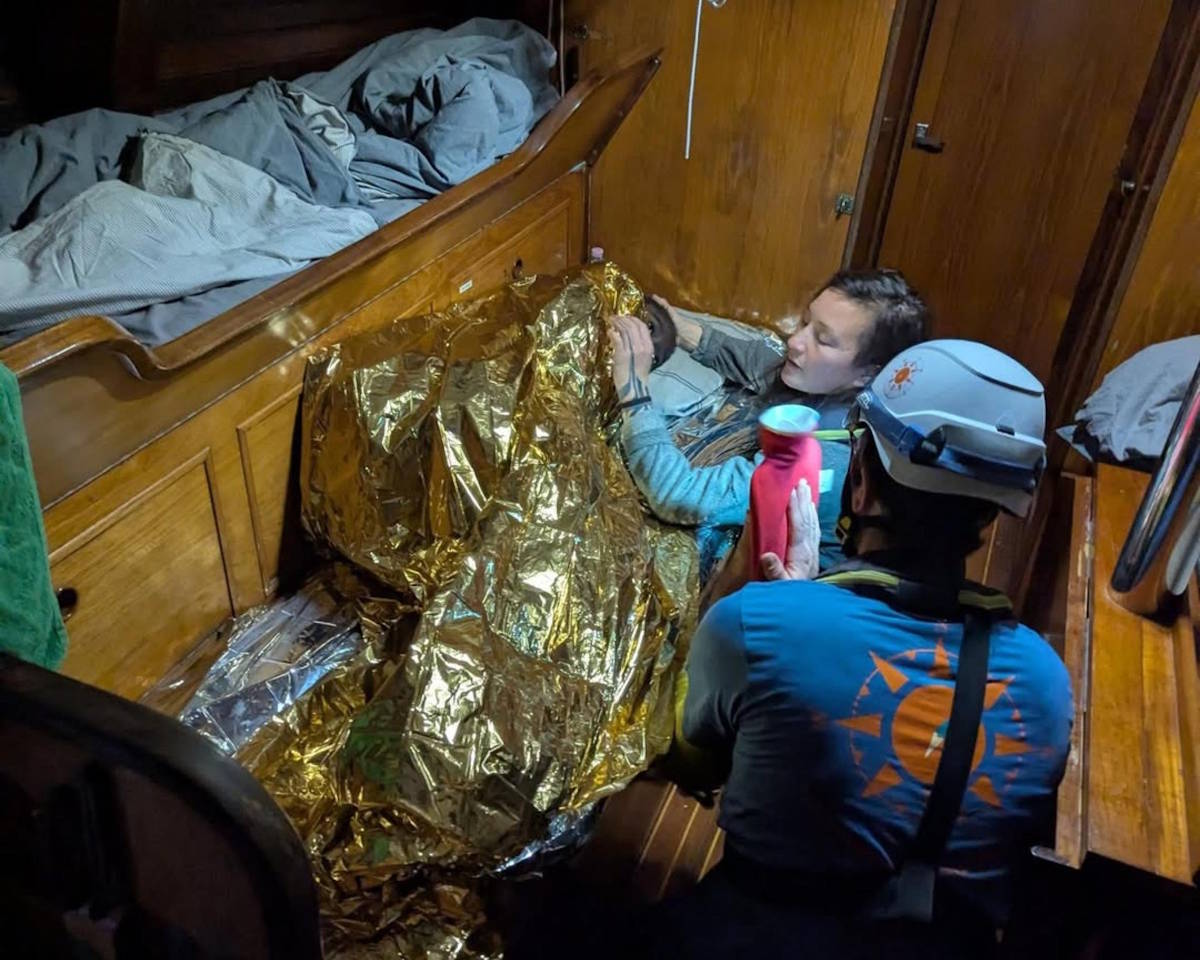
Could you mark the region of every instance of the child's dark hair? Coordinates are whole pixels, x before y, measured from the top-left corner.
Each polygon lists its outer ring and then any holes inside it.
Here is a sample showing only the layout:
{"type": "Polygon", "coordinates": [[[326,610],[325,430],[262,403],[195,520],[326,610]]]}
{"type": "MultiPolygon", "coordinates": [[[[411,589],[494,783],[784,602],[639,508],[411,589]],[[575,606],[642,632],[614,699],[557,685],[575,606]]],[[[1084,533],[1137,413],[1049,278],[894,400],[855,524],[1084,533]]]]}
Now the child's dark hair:
{"type": "Polygon", "coordinates": [[[868,307],[876,321],[859,348],[857,363],[876,372],[900,352],[928,338],[931,324],[931,314],[928,306],[899,271],[889,269],[841,270],[828,280],[818,293],[833,289],[847,298],[868,307]]]}

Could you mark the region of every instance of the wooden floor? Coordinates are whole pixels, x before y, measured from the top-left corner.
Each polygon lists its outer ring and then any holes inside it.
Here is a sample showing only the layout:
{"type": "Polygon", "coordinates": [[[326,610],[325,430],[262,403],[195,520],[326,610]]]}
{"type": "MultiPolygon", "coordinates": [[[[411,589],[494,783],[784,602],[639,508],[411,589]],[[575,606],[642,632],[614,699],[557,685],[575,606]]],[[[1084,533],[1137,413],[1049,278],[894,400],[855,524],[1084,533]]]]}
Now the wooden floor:
{"type": "Polygon", "coordinates": [[[592,840],[576,862],[576,869],[587,882],[612,889],[624,886],[632,899],[651,903],[693,886],[720,860],[724,835],[717,826],[717,808],[704,806],[666,782],[644,779],[633,783],[626,790],[607,801],[592,840]]]}

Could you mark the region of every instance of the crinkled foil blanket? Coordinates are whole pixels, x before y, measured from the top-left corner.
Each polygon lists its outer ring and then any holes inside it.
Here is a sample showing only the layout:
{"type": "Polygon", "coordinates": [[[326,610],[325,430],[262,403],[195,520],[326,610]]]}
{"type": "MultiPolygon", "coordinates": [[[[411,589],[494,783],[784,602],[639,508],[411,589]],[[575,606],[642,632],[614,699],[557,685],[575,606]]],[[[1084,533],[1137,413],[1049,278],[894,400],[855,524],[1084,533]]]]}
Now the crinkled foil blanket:
{"type": "Polygon", "coordinates": [[[352,338],[310,361],[304,386],[300,484],[304,526],[341,561],[286,603],[245,615],[182,717],[239,759],[271,792],[304,838],[319,882],[329,955],[361,957],[494,956],[500,948],[484,923],[477,880],[571,831],[581,813],[640,773],[671,742],[673,681],[695,614],[698,557],[692,536],[649,520],[612,441],[615,419],[604,316],[638,309],[642,293],[610,263],[515,283],[489,297],[352,338]]]}

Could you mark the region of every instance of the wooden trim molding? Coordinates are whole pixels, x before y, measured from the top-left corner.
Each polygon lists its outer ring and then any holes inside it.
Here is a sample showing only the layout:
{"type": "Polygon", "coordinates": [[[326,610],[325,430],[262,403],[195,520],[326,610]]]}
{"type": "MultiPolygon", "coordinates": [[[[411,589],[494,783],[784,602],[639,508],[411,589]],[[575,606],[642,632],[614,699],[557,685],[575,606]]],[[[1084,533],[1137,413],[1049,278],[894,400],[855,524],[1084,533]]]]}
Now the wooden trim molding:
{"type": "Polygon", "coordinates": [[[248,499],[249,512],[259,575],[264,596],[268,596],[273,588],[272,576],[268,574],[268,558],[263,555],[265,527],[261,514],[258,489],[256,484],[250,433],[253,428],[282,408],[297,402],[304,385],[300,382],[238,424],[236,430],[241,469],[248,499]]]}
{"type": "MultiPolygon", "coordinates": [[[[185,460],[176,465],[164,475],[135,493],[82,529],[71,532],[61,543],[51,549],[48,558],[52,565],[94,539],[122,519],[145,501],[173,484],[198,466],[203,466],[207,483],[211,489],[213,482],[213,459],[211,447],[206,446],[185,460]]],[[[216,511],[214,504],[214,520],[219,521],[216,511]]]]}

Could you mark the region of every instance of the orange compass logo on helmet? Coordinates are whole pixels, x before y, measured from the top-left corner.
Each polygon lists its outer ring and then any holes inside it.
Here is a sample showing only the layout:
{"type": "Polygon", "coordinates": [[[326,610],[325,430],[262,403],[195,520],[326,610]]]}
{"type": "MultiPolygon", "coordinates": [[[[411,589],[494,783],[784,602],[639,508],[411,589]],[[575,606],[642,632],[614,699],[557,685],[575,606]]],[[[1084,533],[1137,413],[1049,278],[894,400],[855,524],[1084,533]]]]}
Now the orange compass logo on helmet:
{"type": "Polygon", "coordinates": [[[910,360],[903,363],[894,370],[885,387],[885,392],[888,397],[896,397],[902,395],[912,383],[915,375],[922,370],[916,361],[910,360]]]}

